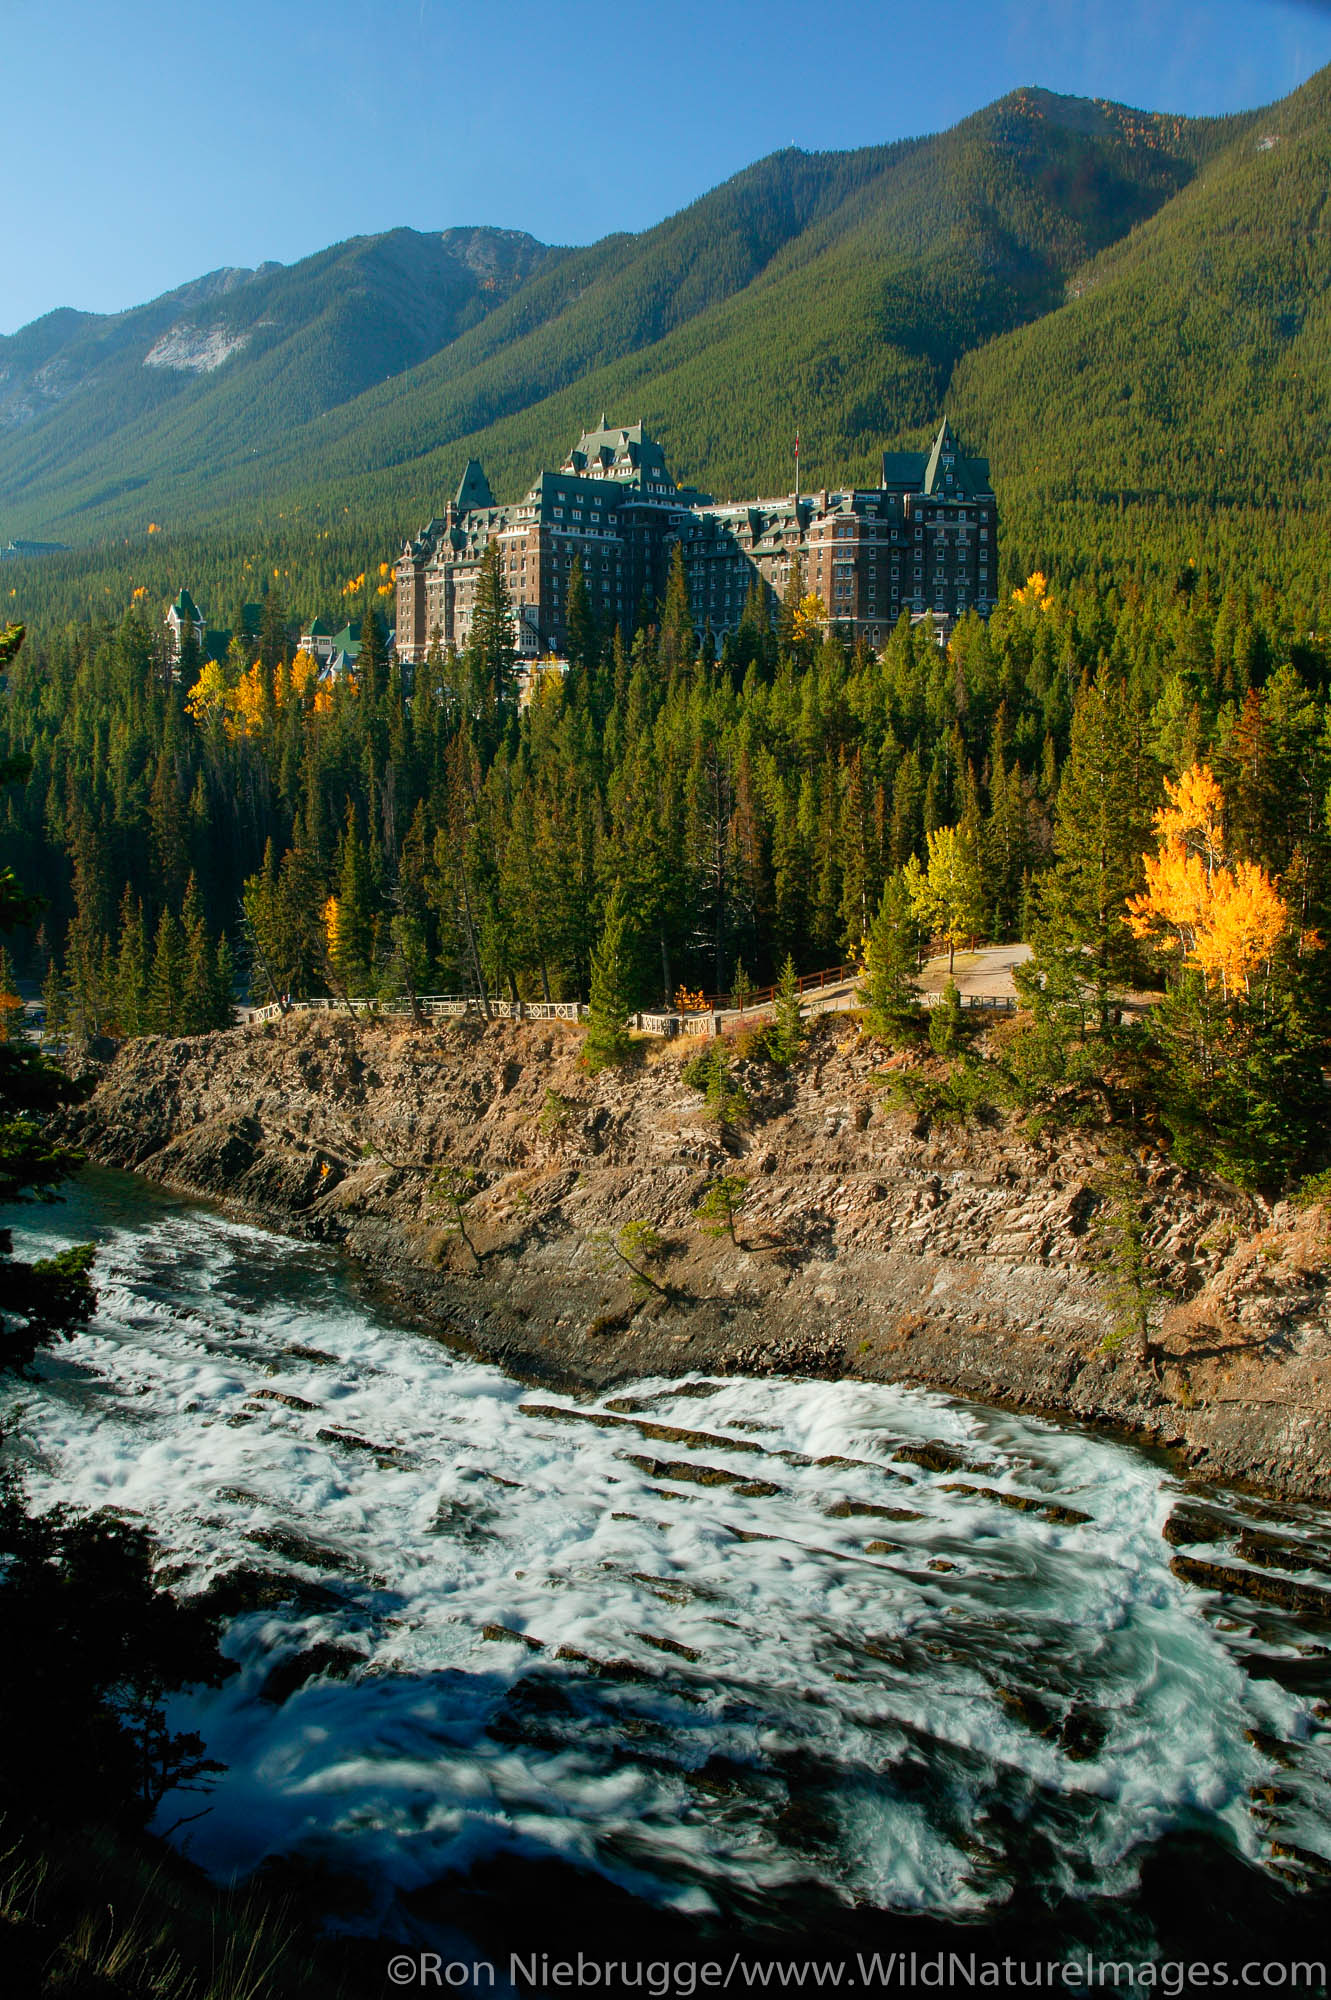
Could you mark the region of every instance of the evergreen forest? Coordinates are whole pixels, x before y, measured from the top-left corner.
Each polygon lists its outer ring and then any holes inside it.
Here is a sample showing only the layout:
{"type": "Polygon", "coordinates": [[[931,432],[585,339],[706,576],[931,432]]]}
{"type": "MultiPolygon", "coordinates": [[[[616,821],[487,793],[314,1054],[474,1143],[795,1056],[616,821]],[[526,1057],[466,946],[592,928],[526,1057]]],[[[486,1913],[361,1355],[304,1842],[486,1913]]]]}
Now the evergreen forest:
{"type": "Polygon", "coordinates": [[[433,651],[408,684],[370,619],[357,672],[329,685],[290,639],[273,595],[253,660],[237,645],[231,673],[186,651],[174,668],[144,610],[25,644],[12,659],[0,749],[28,772],[5,796],[4,850],[46,905],[15,970],[42,985],[50,1026],[86,1036],[197,1032],[230,1020],[233,991],[261,1001],[303,995],[585,998],[612,928],[621,1011],[854,960],[866,967],[870,1027],[893,1047],[922,1043],[909,977],[929,944],[1026,939],[1035,947],[1020,1031],[996,1058],[948,1043],[947,1091],[924,1108],[935,1119],[1014,1102],[1042,1117],[1147,1121],[1185,1158],[1200,1148],[1246,1184],[1285,1185],[1318,1170],[1325,1141],[1331,753],[1325,652],[1290,603],[1185,569],[1152,590],[1036,574],[985,623],[970,614],[941,648],[929,623],[901,622],[879,656],[828,635],[797,596],[769,612],[755,590],[740,631],[720,649],[693,629],[678,552],[664,603],[631,634],[598,630],[580,573],[573,576],[569,673],[545,673],[520,705],[504,576],[493,550],[473,638],[461,655],[433,651]],[[1122,1002],[1143,989],[1168,995],[1144,1017],[1122,1002]]]}

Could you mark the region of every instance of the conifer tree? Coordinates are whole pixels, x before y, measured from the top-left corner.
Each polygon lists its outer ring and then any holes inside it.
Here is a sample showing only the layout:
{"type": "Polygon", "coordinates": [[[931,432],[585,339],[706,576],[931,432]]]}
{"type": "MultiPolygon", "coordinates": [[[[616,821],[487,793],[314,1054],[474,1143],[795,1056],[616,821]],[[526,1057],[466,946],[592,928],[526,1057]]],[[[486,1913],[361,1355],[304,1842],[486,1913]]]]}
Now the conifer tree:
{"type": "Polygon", "coordinates": [[[23,1006],[12,961],[6,947],[0,944],[0,1042],[17,1042],[23,1040],[23,1006]]]}
{"type": "Polygon", "coordinates": [[[684,668],[692,668],[697,652],[697,641],[684,565],[682,544],[676,540],[672,548],[665,600],[662,609],[659,642],[659,656],[662,673],[669,677],[684,668]]]}
{"type": "Polygon", "coordinates": [[[578,700],[586,699],[594,685],[599,663],[600,648],[597,621],[585,578],[580,551],[574,557],[569,577],[565,616],[566,650],[570,668],[570,696],[578,700]]]}
{"type": "Polygon", "coordinates": [[[375,713],[384,698],[387,679],[387,662],[385,645],[373,596],[367,591],[359,626],[359,645],[355,670],[357,684],[363,699],[375,713]]]}
{"type": "MultiPolygon", "coordinates": [[[[258,652],[268,688],[272,687],[278,668],[287,658],[288,644],[285,606],[279,589],[274,581],[263,595],[258,643],[258,652]]],[[[245,637],[243,630],[239,627],[237,636],[245,637]]]]}
{"type": "Polygon", "coordinates": [[[778,1061],[787,1064],[794,1060],[803,1044],[804,1036],[800,990],[793,956],[787,953],[777,985],[774,1000],[774,1053],[778,1061]]]}
{"type": "Polygon", "coordinates": [[[180,1034],[182,1027],[186,962],[184,938],[179,921],[170,910],[164,910],[157,928],[148,983],[146,1013],[148,1032],[160,1035],[180,1034]]]}
{"type": "Polygon", "coordinates": [[[148,969],[147,935],[142,905],[126,885],[121,905],[119,924],[119,940],[115,976],[115,1012],[118,1031],[127,1038],[146,1032],[148,969]]]}
{"type": "Polygon", "coordinates": [[[919,1020],[918,990],[916,986],[918,931],[903,870],[896,870],[888,880],[866,942],[865,964],[866,978],[862,996],[865,1005],[864,1026],[867,1031],[894,1046],[919,1020]]]}
{"type": "Polygon", "coordinates": [[[502,553],[497,541],[492,540],[481,564],[471,636],[471,645],[488,715],[501,727],[515,703],[517,654],[513,608],[506,581],[502,553]]]}
{"type": "Polygon", "coordinates": [[[633,948],[626,896],[621,882],[616,882],[606,906],[601,936],[592,957],[588,1025],[581,1058],[591,1072],[626,1060],[633,1050],[627,1024],[634,1004],[633,948]]]}
{"type": "MultiPolygon", "coordinates": [[[[6,1031],[0,1038],[0,1203],[49,1198],[80,1164],[80,1155],[50,1135],[47,1121],[63,1107],[89,1094],[91,1084],[76,1086],[24,1037],[8,1032],[13,1010],[6,1009],[6,1031]]],[[[0,1229],[0,1372],[24,1371],[38,1350],[74,1333],[89,1320],[96,1300],[89,1275],[95,1249],[89,1244],[73,1247],[51,1257],[28,1261],[14,1256],[10,1231],[0,1229]]],[[[39,909],[38,900],[26,893],[10,867],[0,863],[0,934],[31,924],[39,909]]],[[[10,665],[24,639],[23,627],[0,627],[0,671],[10,665]]],[[[13,783],[29,776],[30,766],[24,758],[0,763],[0,782],[13,783]]],[[[0,969],[0,988],[13,989],[6,947],[0,969]]]]}
{"type": "Polygon", "coordinates": [[[1139,885],[1157,781],[1155,770],[1141,743],[1140,728],[1120,689],[1102,681],[1087,682],[1077,695],[1072,722],[1069,753],[1058,789],[1054,831],[1054,867],[1043,877],[1031,966],[1025,969],[1025,990],[1032,993],[1036,982],[1049,988],[1051,997],[1085,988],[1102,1029],[1108,1026],[1112,996],[1137,974],[1141,958],[1127,920],[1127,899],[1139,885]]]}
{"type": "Polygon", "coordinates": [[[358,826],[354,807],[349,806],[341,853],[336,896],[339,911],[338,934],[333,966],[345,991],[352,994],[368,994],[374,960],[375,914],[368,853],[358,826]]]}

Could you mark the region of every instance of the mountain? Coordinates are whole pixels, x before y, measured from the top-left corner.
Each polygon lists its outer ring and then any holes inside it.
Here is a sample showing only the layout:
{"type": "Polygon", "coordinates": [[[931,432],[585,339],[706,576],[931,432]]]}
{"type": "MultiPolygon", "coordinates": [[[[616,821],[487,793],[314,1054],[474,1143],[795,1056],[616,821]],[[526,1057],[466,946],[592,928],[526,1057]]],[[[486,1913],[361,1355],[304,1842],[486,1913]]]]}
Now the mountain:
{"type": "Polygon", "coordinates": [[[1331,69],[1249,122],[1191,183],[1078,273],[1058,309],[967,354],[949,386],[949,406],[959,430],[992,455],[1008,508],[1059,542],[1107,540],[1105,517],[1119,512],[1140,521],[1172,514],[1194,539],[1241,532],[1271,544],[1266,570],[1288,566],[1294,541],[1325,582],[1325,513],[1331,494],[1325,442],[1331,421],[1331,69]]]}
{"type": "Polygon", "coordinates": [[[504,231],[395,232],[342,245],[288,268],[218,272],[125,315],[53,314],[0,343],[0,530],[77,542],[144,533],[148,518],[173,530],[252,527],[276,513],[327,522],[348,510],[376,533],[398,533],[434,508],[471,452],[483,455],[497,490],[515,488],[603,408],[645,420],[664,437],[674,469],[729,495],[787,486],[795,425],[814,478],[870,477],[883,443],[931,426],[960,359],[998,336],[1058,314],[1078,274],[1165,212],[1249,131],[1251,119],[1191,121],[1022,90],[939,135],[845,153],[772,155],[651,230],[561,251],[504,231]]]}
{"type": "MultiPolygon", "coordinates": [[[[254,438],[286,425],[308,423],[459,338],[537,273],[558,265],[561,253],[518,231],[456,228],[433,236],[402,229],[336,246],[294,265],[219,270],[133,310],[112,316],[56,311],[0,341],[0,503],[7,523],[13,497],[42,498],[48,511],[76,518],[154,483],[155,469],[187,459],[204,481],[218,451],[254,453],[254,438]],[[74,496],[80,474],[101,488],[74,496]]],[[[32,518],[30,504],[14,520],[32,518]]]]}

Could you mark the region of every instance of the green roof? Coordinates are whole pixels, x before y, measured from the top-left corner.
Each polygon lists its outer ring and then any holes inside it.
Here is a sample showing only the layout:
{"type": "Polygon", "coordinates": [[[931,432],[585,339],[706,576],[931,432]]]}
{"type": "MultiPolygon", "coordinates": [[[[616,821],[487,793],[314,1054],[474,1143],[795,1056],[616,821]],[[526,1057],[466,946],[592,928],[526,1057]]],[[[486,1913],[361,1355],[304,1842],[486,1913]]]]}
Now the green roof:
{"type": "Polygon", "coordinates": [[[188,589],[182,587],[171,608],[181,622],[203,623],[203,615],[198,609],[188,589]]]}
{"type": "Polygon", "coordinates": [[[991,489],[987,459],[963,457],[959,452],[948,420],[945,416],[929,454],[887,452],[883,454],[882,484],[884,488],[915,488],[932,497],[966,499],[989,494],[991,489]]]}
{"type": "Polygon", "coordinates": [[[495,507],[494,497],[487,478],[479,461],[473,458],[468,461],[456,498],[456,504],[459,514],[464,514],[476,509],[486,509],[495,507]]]}

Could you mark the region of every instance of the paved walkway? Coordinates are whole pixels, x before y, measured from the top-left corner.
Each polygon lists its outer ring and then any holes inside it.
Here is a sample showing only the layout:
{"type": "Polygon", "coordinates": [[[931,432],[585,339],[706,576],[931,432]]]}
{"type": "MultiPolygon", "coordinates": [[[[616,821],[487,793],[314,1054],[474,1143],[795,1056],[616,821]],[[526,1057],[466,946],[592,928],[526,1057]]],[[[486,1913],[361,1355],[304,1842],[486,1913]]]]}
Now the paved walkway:
{"type": "MultiPolygon", "coordinates": [[[[961,994],[990,997],[1013,997],[1017,992],[1011,969],[1031,957],[1031,947],[1024,943],[984,947],[972,952],[957,952],[952,976],[961,994]]],[[[920,987],[926,992],[941,992],[948,980],[948,958],[943,954],[926,962],[919,976],[920,987]]]]}

